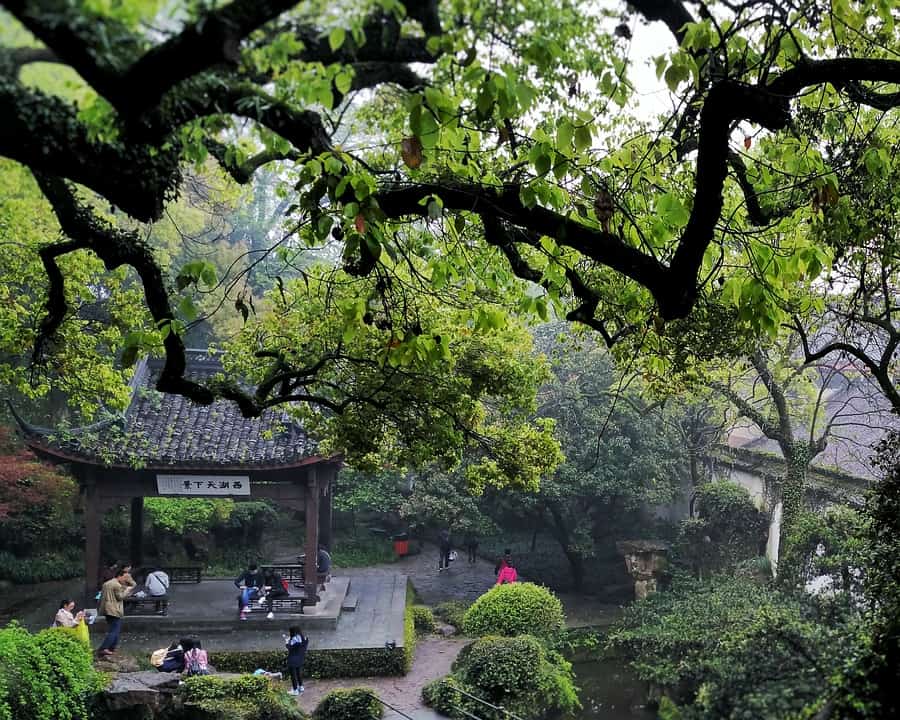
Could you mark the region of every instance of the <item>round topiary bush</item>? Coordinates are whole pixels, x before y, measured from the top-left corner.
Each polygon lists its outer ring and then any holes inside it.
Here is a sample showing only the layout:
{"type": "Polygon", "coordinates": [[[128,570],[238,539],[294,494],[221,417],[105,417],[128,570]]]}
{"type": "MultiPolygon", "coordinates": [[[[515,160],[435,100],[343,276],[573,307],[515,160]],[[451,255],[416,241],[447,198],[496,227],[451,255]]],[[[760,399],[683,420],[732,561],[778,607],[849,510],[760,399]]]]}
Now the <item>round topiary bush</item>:
{"type": "Polygon", "coordinates": [[[327,693],[316,708],[313,714],[314,720],[379,720],[383,714],[383,707],[372,690],[367,688],[336,689],[327,693]]]}
{"type": "Polygon", "coordinates": [[[436,710],[451,717],[460,717],[459,709],[486,720],[509,717],[491,709],[489,705],[502,706],[521,718],[534,719],[575,710],[579,705],[570,664],[559,654],[546,648],[539,639],[525,634],[514,638],[490,637],[480,638],[462,652],[454,663],[452,674],[429,684],[423,690],[423,698],[427,704],[436,710]]]}
{"type": "Polygon", "coordinates": [[[432,610],[428,607],[421,605],[413,605],[411,609],[415,630],[417,635],[425,635],[433,633],[436,628],[435,618],[432,610]]]}
{"type": "Polygon", "coordinates": [[[553,644],[560,640],[565,626],[565,619],[560,600],[546,588],[530,583],[515,583],[495,586],[477,599],[465,614],[463,620],[463,632],[472,636],[499,635],[510,637],[525,634],[533,635],[553,644]]]}

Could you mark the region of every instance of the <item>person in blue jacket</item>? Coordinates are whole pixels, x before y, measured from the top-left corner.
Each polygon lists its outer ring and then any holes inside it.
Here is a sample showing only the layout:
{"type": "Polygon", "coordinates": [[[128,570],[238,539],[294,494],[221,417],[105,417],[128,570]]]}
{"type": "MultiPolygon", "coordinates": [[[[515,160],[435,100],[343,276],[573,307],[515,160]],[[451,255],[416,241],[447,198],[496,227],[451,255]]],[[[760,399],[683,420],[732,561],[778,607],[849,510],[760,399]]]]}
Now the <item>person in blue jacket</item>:
{"type": "Polygon", "coordinates": [[[289,628],[289,636],[287,636],[285,644],[288,652],[287,663],[291,679],[292,689],[288,694],[295,695],[299,695],[303,693],[304,689],[302,677],[302,671],[309,642],[308,636],[303,635],[299,627],[293,626],[289,628]]]}
{"type": "Polygon", "coordinates": [[[238,606],[239,616],[241,620],[247,620],[243,609],[250,606],[252,601],[259,597],[261,589],[264,585],[264,577],[255,563],[249,566],[234,582],[235,586],[242,591],[238,597],[238,606]],[[243,583],[243,590],[241,587],[243,583]]]}

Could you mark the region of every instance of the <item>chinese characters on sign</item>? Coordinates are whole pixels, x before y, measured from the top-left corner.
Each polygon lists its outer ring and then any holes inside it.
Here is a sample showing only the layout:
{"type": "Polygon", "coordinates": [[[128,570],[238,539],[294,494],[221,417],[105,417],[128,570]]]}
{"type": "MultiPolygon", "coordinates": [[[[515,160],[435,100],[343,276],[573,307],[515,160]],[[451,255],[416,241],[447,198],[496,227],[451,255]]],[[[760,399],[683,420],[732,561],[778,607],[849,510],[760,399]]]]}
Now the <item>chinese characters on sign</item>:
{"type": "Polygon", "coordinates": [[[160,495],[180,495],[203,496],[217,495],[224,496],[233,496],[237,495],[250,496],[250,482],[248,476],[175,475],[157,475],[157,489],[160,495]]]}

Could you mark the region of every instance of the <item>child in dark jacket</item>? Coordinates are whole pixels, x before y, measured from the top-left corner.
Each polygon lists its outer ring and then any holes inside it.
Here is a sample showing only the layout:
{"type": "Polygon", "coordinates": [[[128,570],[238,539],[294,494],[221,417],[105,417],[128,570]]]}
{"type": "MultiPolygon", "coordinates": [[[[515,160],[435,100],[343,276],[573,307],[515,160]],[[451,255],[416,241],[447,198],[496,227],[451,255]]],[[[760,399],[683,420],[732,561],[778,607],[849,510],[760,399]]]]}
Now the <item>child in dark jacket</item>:
{"type": "Polygon", "coordinates": [[[309,642],[308,636],[303,635],[300,629],[293,625],[289,630],[289,636],[286,637],[286,647],[288,652],[287,663],[291,679],[292,689],[288,694],[295,695],[299,695],[304,692],[304,688],[302,678],[302,670],[309,642]]]}

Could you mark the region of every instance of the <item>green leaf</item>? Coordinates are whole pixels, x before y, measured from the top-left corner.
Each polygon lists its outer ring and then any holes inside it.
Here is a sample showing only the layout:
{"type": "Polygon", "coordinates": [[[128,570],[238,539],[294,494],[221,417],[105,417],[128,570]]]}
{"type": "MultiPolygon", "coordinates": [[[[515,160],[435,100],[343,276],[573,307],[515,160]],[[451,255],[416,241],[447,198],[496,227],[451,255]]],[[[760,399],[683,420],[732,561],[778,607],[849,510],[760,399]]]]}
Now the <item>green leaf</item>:
{"type": "Polygon", "coordinates": [[[178,312],[183,318],[189,322],[191,322],[197,318],[199,313],[197,307],[192,298],[188,297],[183,297],[178,304],[178,312]]]}
{"type": "Polygon", "coordinates": [[[344,28],[337,27],[333,29],[330,33],[328,38],[330,47],[333,52],[337,51],[344,43],[346,36],[346,32],[344,28]]]}
{"type": "Polygon", "coordinates": [[[592,142],[592,136],[590,126],[586,124],[575,128],[574,137],[574,141],[575,147],[578,152],[582,152],[591,146],[592,142]]]}
{"type": "Polygon", "coordinates": [[[334,80],[335,88],[342,94],[346,94],[350,89],[352,85],[352,76],[349,72],[343,71],[337,74],[334,80]]]}

